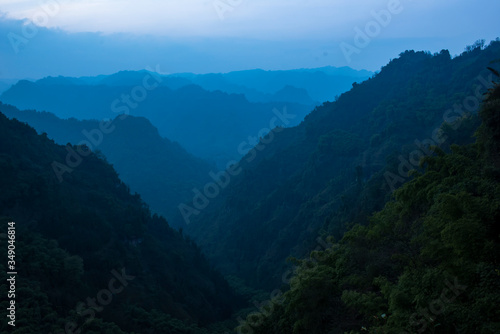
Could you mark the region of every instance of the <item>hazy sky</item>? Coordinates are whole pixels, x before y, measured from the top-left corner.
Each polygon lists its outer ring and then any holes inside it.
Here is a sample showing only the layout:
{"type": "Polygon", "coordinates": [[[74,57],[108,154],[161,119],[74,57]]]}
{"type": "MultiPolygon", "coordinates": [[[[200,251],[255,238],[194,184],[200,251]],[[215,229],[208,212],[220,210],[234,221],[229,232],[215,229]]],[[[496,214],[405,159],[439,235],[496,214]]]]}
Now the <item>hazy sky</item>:
{"type": "Polygon", "coordinates": [[[498,20],[500,0],[467,1],[461,0],[242,0],[0,0],[0,78],[36,78],[48,75],[93,75],[127,69],[158,68],[164,73],[181,72],[222,72],[252,68],[281,69],[326,66],[348,66],[375,71],[406,49],[425,50],[437,52],[444,48],[449,49],[452,55],[461,53],[465,46],[479,39],[492,40],[500,35],[498,20]]]}

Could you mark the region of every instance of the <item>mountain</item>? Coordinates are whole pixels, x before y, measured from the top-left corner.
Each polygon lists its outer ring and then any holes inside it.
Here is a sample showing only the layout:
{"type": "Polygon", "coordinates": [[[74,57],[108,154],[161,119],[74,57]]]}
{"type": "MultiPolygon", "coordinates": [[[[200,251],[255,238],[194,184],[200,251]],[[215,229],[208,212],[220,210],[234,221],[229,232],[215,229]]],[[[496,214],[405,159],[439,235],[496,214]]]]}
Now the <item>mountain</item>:
{"type": "Polygon", "coordinates": [[[334,100],[336,96],[350,89],[353,82],[361,82],[372,76],[372,72],[364,70],[358,71],[348,67],[334,68],[336,67],[324,67],[312,69],[301,69],[285,71],[268,71],[260,70],[240,71],[230,72],[223,75],[228,81],[238,85],[243,85],[249,88],[256,89],[268,93],[273,93],[288,85],[300,88],[306,89],[313,100],[322,102],[334,100]]]}
{"type": "MultiPolygon", "coordinates": [[[[145,76],[151,72],[144,70],[139,71],[122,71],[109,75],[103,75],[95,77],[87,77],[77,78],[88,84],[94,85],[117,86],[132,86],[142,85],[145,76]]],[[[174,76],[160,75],[156,73],[155,76],[161,79],[160,84],[174,90],[193,84],[190,80],[183,78],[178,78],[174,76]]]]}
{"type": "MultiPolygon", "coordinates": [[[[35,82],[21,81],[2,94],[1,101],[15,106],[21,109],[31,109],[51,112],[61,118],[93,119],[114,118],[120,114],[128,114],[147,118],[159,129],[160,135],[180,143],[188,152],[217,164],[219,168],[223,168],[232,160],[239,160],[250,148],[247,143],[250,137],[262,136],[270,130],[270,123],[288,126],[297,125],[310,110],[311,106],[288,102],[250,103],[243,95],[229,94],[220,91],[210,92],[191,84],[174,90],[168,87],[160,85],[164,79],[149,72],[140,73],[118,73],[119,79],[107,77],[99,81],[117,82],[115,80],[127,82],[123,77],[129,78],[128,86],[119,86],[99,84],[82,84],[90,79],[60,78],[46,78],[35,82]],[[279,123],[274,122],[277,112],[282,113],[284,109],[294,117],[283,120],[279,119],[279,123]],[[133,85],[138,76],[142,78],[139,85],[133,85]]],[[[308,100],[307,95],[301,94],[301,100],[308,100]]]]}
{"type": "Polygon", "coordinates": [[[299,334],[354,333],[498,333],[500,329],[500,310],[497,306],[500,301],[500,272],[498,268],[500,251],[500,85],[496,84],[489,92],[480,112],[482,123],[476,131],[476,142],[468,145],[453,145],[448,155],[436,146],[433,150],[434,154],[423,159],[425,170],[396,191],[392,200],[370,218],[370,225],[356,225],[346,233],[339,243],[329,243],[326,248],[311,253],[310,257],[298,262],[296,272],[290,279],[290,290],[275,296],[241,323],[237,331],[261,334],[295,333],[299,334]]]}
{"type": "Polygon", "coordinates": [[[25,333],[62,333],[82,331],[89,333],[183,333],[224,333],[233,323],[225,323],[239,302],[222,276],[211,267],[193,241],[172,229],[162,217],[152,214],[138,194],[132,195],[111,165],[84,146],[58,146],[44,134],[38,135],[34,129],[16,120],[10,120],[0,113],[0,202],[2,237],[10,246],[12,257],[1,264],[1,288],[6,297],[8,289],[12,294],[0,302],[4,311],[9,307],[9,321],[14,321],[15,327],[4,321],[0,324],[0,332],[25,333]],[[58,172],[72,168],[72,172],[67,174],[61,183],[57,176],[58,172]],[[84,153],[84,157],[78,158],[77,152],[84,153]],[[18,274],[6,274],[15,270],[18,274]]]}
{"type": "Polygon", "coordinates": [[[337,67],[328,66],[319,68],[275,71],[267,71],[258,69],[223,73],[196,74],[192,73],[159,74],[145,70],[137,71],[122,71],[109,75],[102,75],[91,77],[70,78],[66,77],[49,77],[38,80],[37,83],[53,85],[62,84],[98,85],[113,86],[133,86],[142,85],[144,76],[150,73],[161,80],[160,85],[175,90],[185,86],[195,84],[209,91],[220,91],[231,94],[242,94],[251,102],[295,102],[293,95],[291,100],[284,96],[275,94],[289,86],[301,91],[307,98],[303,104],[314,105],[326,101],[333,101],[335,97],[350,89],[353,82],[359,83],[371,77],[375,73],[364,70],[355,70],[349,67],[337,67]]]}
{"type": "Polygon", "coordinates": [[[2,93],[8,89],[14,84],[20,80],[12,79],[0,79],[0,93],[2,93]]]}
{"type": "Polygon", "coordinates": [[[302,257],[323,244],[322,236],[332,235],[338,240],[352,223],[366,223],[369,214],[382,209],[393,191],[409,180],[408,171],[418,167],[419,160],[429,152],[429,145],[438,145],[444,149],[455,143],[471,142],[471,136],[478,122],[477,117],[466,118],[457,126],[448,124],[467,114],[474,114],[477,110],[482,94],[491,83],[491,74],[486,68],[489,62],[500,57],[500,42],[494,41],[487,48],[476,47],[452,59],[448,51],[432,54],[425,52],[406,51],[381,69],[376,76],[360,84],[355,84],[351,90],[341,95],[337,101],[326,103],[312,111],[299,126],[284,129],[278,128],[260,141],[237,165],[232,167],[233,173],[228,184],[220,194],[202,203],[203,196],[195,197],[183,207],[184,216],[189,222],[188,231],[224,273],[243,277],[249,284],[271,290],[282,285],[282,276],[289,267],[285,261],[289,256],[302,257]]]}
{"type": "Polygon", "coordinates": [[[295,98],[290,99],[277,93],[289,86],[297,90],[301,90],[309,96],[304,102],[310,104],[309,99],[317,103],[327,101],[333,101],[336,96],[350,89],[353,82],[359,83],[371,77],[374,73],[364,70],[358,71],[348,67],[321,67],[323,68],[288,70],[284,71],[265,71],[259,69],[216,74],[212,73],[200,75],[189,73],[173,74],[169,77],[185,78],[209,91],[218,90],[229,93],[244,94],[247,99],[252,102],[295,102],[295,98]]]}
{"type": "Polygon", "coordinates": [[[306,105],[310,105],[314,104],[314,102],[309,95],[306,89],[302,88],[297,88],[293,86],[287,85],[280,90],[276,91],[271,100],[280,101],[288,101],[292,102],[306,105]]]}
{"type": "MultiPolygon", "coordinates": [[[[177,206],[182,202],[191,199],[193,188],[202,186],[210,180],[209,173],[214,168],[207,163],[189,154],[178,144],[160,136],[157,129],[146,119],[142,117],[126,116],[117,116],[109,124],[93,120],[80,121],[74,118],[65,120],[61,119],[50,113],[25,110],[21,111],[14,107],[0,104],[0,111],[10,118],[14,118],[35,128],[39,134],[45,133],[57,143],[63,145],[67,143],[77,144],[84,143],[93,151],[99,150],[114,167],[124,182],[135,192],[139,193],[155,213],[162,215],[167,218],[171,226],[180,227],[184,224],[177,206]]],[[[60,179],[65,179],[68,174],[63,172],[60,179]]]]}
{"type": "MultiPolygon", "coordinates": [[[[272,103],[250,103],[245,95],[202,89],[190,76],[182,77],[177,88],[153,84],[162,81],[153,72],[119,72],[114,77],[74,78],[46,78],[38,82],[21,81],[3,95],[19,100],[37,99],[69,114],[71,110],[112,119],[99,121],[62,120],[53,114],[19,110],[3,104],[0,109],[44,127],[49,131],[79,143],[57,146],[47,133],[37,134],[33,128],[0,114],[0,206],[4,231],[16,227],[16,264],[0,263],[3,293],[13,289],[6,265],[18,266],[18,332],[66,332],[81,329],[90,333],[225,333],[239,322],[238,333],[317,333],[498,332],[500,228],[499,88],[492,83],[500,54],[500,39],[485,47],[480,42],[453,59],[447,50],[437,53],[405,51],[364,82],[351,84],[353,89],[316,108],[302,120],[291,122],[292,111],[272,103]],[[99,149],[107,146],[107,154],[119,164],[131,159],[124,173],[148,180],[148,189],[157,179],[159,188],[172,187],[172,195],[180,191],[167,176],[174,174],[184,185],[194,178],[188,200],[177,207],[186,225],[175,232],[162,217],[152,214],[138,194],[132,195],[99,149]],[[163,139],[162,125],[192,140],[205,140],[203,151],[225,135],[221,129],[234,131],[233,143],[242,160],[228,159],[225,171],[209,172],[210,181],[201,181],[206,164],[192,157],[173,142],[163,139]],[[235,124],[240,119],[255,122],[252,133],[237,143],[236,139],[247,124],[235,124]],[[180,121],[158,106],[174,103],[180,121]],[[266,113],[255,106],[276,107],[266,113]],[[250,297],[257,311],[243,302],[250,297]],[[151,121],[134,113],[150,113],[151,121]],[[227,107],[238,105],[241,109],[230,111],[227,107]],[[187,179],[179,169],[189,169],[187,179]],[[478,113],[485,92],[487,99],[478,113]],[[170,172],[161,175],[164,165],[170,172]]],[[[291,84],[266,93],[305,101],[311,96],[306,88],[291,84]]],[[[231,75],[245,79],[283,74],[252,72],[231,75]]],[[[271,76],[257,93],[275,87],[271,76]]],[[[227,77],[208,78],[208,82],[227,83],[227,77]]],[[[13,244],[11,232],[0,236],[13,244]]],[[[0,304],[8,310],[11,304],[3,300],[0,304]]],[[[8,324],[2,323],[0,331],[7,331],[8,324]]]]}

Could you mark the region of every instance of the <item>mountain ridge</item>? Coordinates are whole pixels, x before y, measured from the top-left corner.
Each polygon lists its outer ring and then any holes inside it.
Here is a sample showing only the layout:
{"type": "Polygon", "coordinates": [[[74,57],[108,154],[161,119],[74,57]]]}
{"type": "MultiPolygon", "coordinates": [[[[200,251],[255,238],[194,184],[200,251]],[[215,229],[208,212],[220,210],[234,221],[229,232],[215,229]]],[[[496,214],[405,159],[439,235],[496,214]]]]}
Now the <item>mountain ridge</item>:
{"type": "MultiPolygon", "coordinates": [[[[191,191],[193,187],[200,187],[209,180],[209,172],[215,167],[189,154],[178,144],[160,136],[158,131],[146,118],[131,116],[118,116],[108,123],[94,120],[79,121],[75,119],[63,120],[51,113],[25,110],[21,111],[14,107],[0,104],[0,110],[10,118],[15,118],[32,126],[40,133],[45,133],[58,144],[62,145],[69,143],[74,145],[86,143],[92,151],[100,151],[119,173],[121,178],[131,187],[132,191],[139,193],[150,206],[153,211],[168,218],[173,226],[180,227],[184,224],[177,208],[178,203],[191,197],[191,191]]],[[[67,175],[64,169],[58,172],[62,180],[67,175]]]]}
{"type": "MultiPolygon", "coordinates": [[[[195,332],[206,333],[198,327],[219,322],[219,329],[214,329],[212,333],[220,333],[234,325],[230,322],[225,324],[238,300],[220,274],[213,270],[193,241],[171,228],[163,217],[151,213],[138,194],[132,195],[110,164],[90,151],[80,165],[59,182],[51,167],[54,162],[67,162],[68,153],[84,148],[72,145],[62,146],[56,144],[44,134],[38,135],[34,129],[16,120],[10,120],[0,112],[0,163],[2,191],[0,196],[1,226],[16,226],[16,257],[19,274],[16,283],[17,322],[14,332],[30,332],[59,333],[70,328],[96,332],[108,332],[123,334],[135,332],[150,333],[190,330],[195,332]],[[121,286],[116,283],[116,278],[109,283],[113,277],[120,277],[121,286]]],[[[1,264],[1,278],[5,282],[8,277],[5,265],[1,264]]],[[[6,322],[1,322],[0,331],[13,331],[6,322]]],[[[7,309],[8,300],[3,300],[2,305],[7,309]]]]}
{"type": "MultiPolygon", "coordinates": [[[[374,77],[360,84],[356,84],[336,101],[315,108],[300,125],[274,134],[262,151],[252,150],[240,163],[242,171],[213,203],[193,218],[188,230],[222,271],[247,278],[250,283],[271,289],[279,283],[281,274],[287,270],[285,260],[289,256],[302,257],[315,247],[318,234],[327,233],[339,238],[348,224],[366,221],[366,216],[382,207],[390,197],[392,190],[384,175],[388,171],[402,180],[397,186],[408,180],[407,175],[398,173],[398,168],[415,148],[415,141],[421,141],[433,135],[429,129],[438,130],[443,121],[443,114],[455,104],[464,102],[468,96],[476,97],[476,90],[485,91],[491,75],[486,68],[491,60],[497,58],[500,53],[500,42],[493,42],[483,50],[477,48],[452,59],[447,51],[434,54],[410,51],[405,52],[387,65],[374,77]],[[245,199],[239,199],[238,193],[246,193],[245,199]],[[242,258],[248,264],[242,265],[242,258]]],[[[461,130],[471,136],[476,119],[462,123],[461,130]]],[[[466,141],[463,136],[446,132],[449,138],[466,141]]]]}

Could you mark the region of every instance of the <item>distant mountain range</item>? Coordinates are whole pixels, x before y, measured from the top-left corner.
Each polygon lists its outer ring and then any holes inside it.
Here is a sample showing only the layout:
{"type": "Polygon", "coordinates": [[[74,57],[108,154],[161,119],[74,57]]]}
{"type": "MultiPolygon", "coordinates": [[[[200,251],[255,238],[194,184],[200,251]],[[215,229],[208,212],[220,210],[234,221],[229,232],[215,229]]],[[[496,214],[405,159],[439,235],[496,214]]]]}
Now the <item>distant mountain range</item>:
{"type": "MultiPolygon", "coordinates": [[[[187,73],[183,74],[173,74],[172,77],[189,79],[192,82],[208,90],[219,90],[230,93],[241,93],[245,95],[249,101],[256,102],[267,102],[271,101],[282,102],[293,102],[288,99],[284,99],[285,97],[293,99],[293,95],[285,96],[278,94],[284,87],[291,86],[306,91],[310,98],[317,103],[334,100],[336,96],[350,89],[353,82],[360,82],[365,80],[372,76],[373,72],[362,70],[358,71],[348,67],[344,67],[338,68],[329,66],[320,68],[308,69],[300,69],[284,71],[267,71],[256,69],[257,70],[238,71],[221,74],[211,74],[199,75],[187,73]]],[[[304,99],[301,103],[307,102],[304,96],[304,99]]]]}
{"type": "Polygon", "coordinates": [[[4,91],[8,89],[17,82],[20,80],[12,79],[0,79],[0,94],[4,92],[4,91]]]}
{"type": "Polygon", "coordinates": [[[94,119],[113,118],[122,112],[148,118],[159,130],[162,136],[178,142],[191,153],[214,163],[220,168],[224,168],[228,161],[240,159],[250,148],[246,143],[249,137],[257,138],[270,130],[269,125],[278,110],[294,116],[273,125],[289,127],[299,124],[315,105],[327,98],[332,99],[337,95],[350,88],[353,82],[359,82],[370,76],[370,72],[341,68],[328,68],[288,71],[267,71],[257,70],[204,75],[186,74],[162,75],[145,71],[125,71],[106,76],[73,78],[67,77],[48,77],[34,82],[23,80],[12,86],[0,96],[0,100],[20,108],[51,112],[61,118],[94,119]]]}

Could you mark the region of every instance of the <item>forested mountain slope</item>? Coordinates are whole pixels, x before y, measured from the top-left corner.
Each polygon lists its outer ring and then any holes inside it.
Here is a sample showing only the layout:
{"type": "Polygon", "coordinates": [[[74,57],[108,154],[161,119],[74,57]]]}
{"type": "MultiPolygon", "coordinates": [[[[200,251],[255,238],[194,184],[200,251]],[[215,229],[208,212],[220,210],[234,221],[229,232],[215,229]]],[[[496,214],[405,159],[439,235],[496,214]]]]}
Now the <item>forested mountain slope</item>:
{"type": "Polygon", "coordinates": [[[478,46],[453,59],[446,50],[434,55],[423,52],[406,51],[383,68],[378,75],[360,84],[356,84],[336,101],[317,107],[297,128],[279,129],[266,138],[240,162],[240,175],[234,176],[224,192],[210,201],[206,208],[188,215],[190,220],[189,231],[224,272],[238,275],[252,284],[272,289],[281,284],[281,275],[286,271],[285,259],[291,255],[301,257],[318,246],[317,237],[322,234],[332,234],[337,238],[341,237],[347,225],[356,222],[363,223],[370,214],[381,209],[393,191],[409,179],[407,172],[418,166],[419,158],[427,154],[429,144],[438,144],[444,149],[454,142],[468,142],[477,124],[477,118],[467,116],[458,126],[439,128],[443,122],[451,122],[462,116],[476,113],[483,92],[491,83],[492,74],[486,69],[490,61],[500,56],[500,42],[496,41],[483,49],[478,46]]]}
{"type": "Polygon", "coordinates": [[[467,145],[451,145],[451,153],[446,153],[436,146],[432,149],[434,153],[422,159],[423,173],[413,172],[414,178],[395,192],[394,197],[383,209],[372,216],[369,225],[356,225],[346,233],[340,242],[320,251],[312,252],[309,258],[298,262],[296,273],[291,279],[291,289],[254,313],[239,328],[238,333],[274,334],[289,333],[299,334],[350,333],[500,333],[500,184],[500,88],[498,84],[489,94],[480,112],[482,123],[476,133],[477,142],[467,145]]]}
{"type": "MultiPolygon", "coordinates": [[[[177,228],[185,225],[177,208],[178,204],[191,198],[193,188],[203,186],[209,179],[209,171],[216,168],[189,154],[178,144],[160,136],[157,129],[146,119],[127,115],[116,116],[110,123],[91,120],[80,121],[74,118],[66,120],[61,119],[50,113],[30,110],[19,110],[14,107],[0,103],[0,111],[10,118],[15,118],[35,128],[39,134],[45,133],[58,144],[64,145],[68,143],[76,144],[85,143],[94,151],[99,150],[114,167],[123,181],[130,187],[132,192],[138,192],[154,212],[166,217],[170,224],[177,228]]],[[[66,178],[63,172],[62,179],[66,178]]]]}
{"type": "MultiPolygon", "coordinates": [[[[2,245],[6,246],[7,224],[11,221],[15,222],[16,236],[15,247],[16,285],[16,327],[10,327],[5,320],[0,325],[0,332],[21,333],[60,333],[81,330],[86,333],[187,333],[222,333],[228,328],[221,324],[211,330],[199,330],[198,325],[203,326],[228,319],[234,307],[239,304],[222,276],[213,270],[194,243],[177,231],[170,228],[164,218],[152,214],[139,196],[130,194],[129,188],[119,179],[113,167],[104,160],[84,147],[69,145],[65,147],[57,145],[44,134],[38,135],[33,128],[0,114],[0,205],[2,232],[2,245]],[[60,183],[53,171],[71,169],[60,183]],[[79,160],[74,152],[81,152],[85,156],[79,160]]],[[[6,261],[2,261],[0,290],[6,297],[8,288],[6,261]]],[[[4,320],[9,301],[5,297],[0,303],[4,320]]]]}

